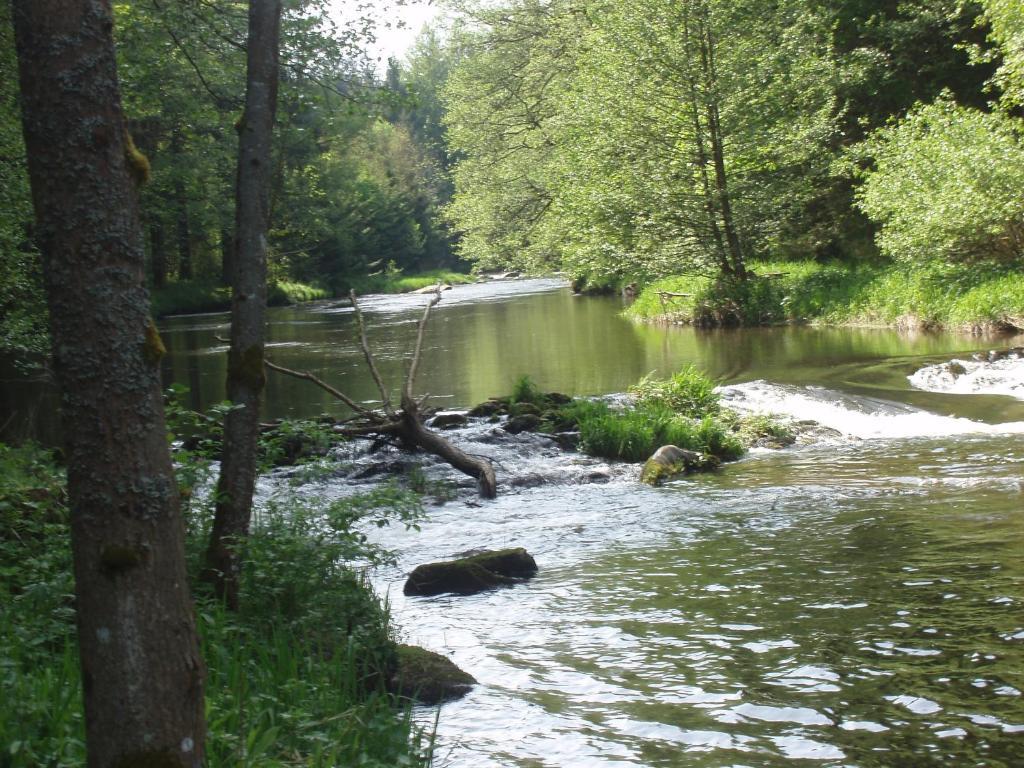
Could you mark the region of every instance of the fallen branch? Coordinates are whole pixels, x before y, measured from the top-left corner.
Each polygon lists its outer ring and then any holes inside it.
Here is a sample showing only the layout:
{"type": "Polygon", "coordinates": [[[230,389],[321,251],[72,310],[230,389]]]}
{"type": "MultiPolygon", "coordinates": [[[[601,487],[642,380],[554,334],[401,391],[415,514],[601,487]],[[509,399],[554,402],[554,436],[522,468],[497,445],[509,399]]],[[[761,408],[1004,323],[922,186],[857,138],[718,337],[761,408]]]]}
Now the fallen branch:
{"type": "Polygon", "coordinates": [[[379,414],[372,410],[365,408],[340,391],[308,372],[289,369],[265,359],[265,365],[272,370],[297,378],[309,381],[327,392],[357,413],[364,417],[377,422],[385,421],[379,414]]]}
{"type": "Polygon", "coordinates": [[[309,372],[292,370],[265,360],[268,369],[313,383],[349,407],[356,415],[344,423],[348,426],[337,425],[333,431],[347,437],[398,440],[408,447],[419,448],[440,458],[459,471],[476,478],[480,495],[486,498],[496,498],[497,482],[493,466],[488,459],[466,453],[435,432],[425,426],[421,409],[427,398],[426,394],[418,400],[413,396],[413,388],[422,354],[425,329],[433,307],[440,301],[441,293],[439,287],[425,309],[419,322],[414,349],[404,384],[401,390],[400,409],[396,411],[390,401],[389,393],[379,372],[367,339],[363,317],[355,292],[350,295],[355,312],[361,348],[368,367],[382,397],[382,412],[364,407],[342,392],[309,372]]]}

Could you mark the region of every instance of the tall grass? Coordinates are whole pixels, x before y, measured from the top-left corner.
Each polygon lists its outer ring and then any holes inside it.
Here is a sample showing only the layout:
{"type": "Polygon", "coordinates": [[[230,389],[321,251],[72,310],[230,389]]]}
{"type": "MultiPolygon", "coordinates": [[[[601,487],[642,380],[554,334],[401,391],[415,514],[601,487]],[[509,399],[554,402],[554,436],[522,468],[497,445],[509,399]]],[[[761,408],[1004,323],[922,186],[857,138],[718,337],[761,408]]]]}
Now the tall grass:
{"type": "Polygon", "coordinates": [[[721,412],[718,395],[714,390],[714,383],[698,370],[689,365],[667,380],[658,380],[648,375],[631,389],[635,403],[619,410],[599,401],[575,400],[559,409],[559,421],[577,425],[580,433],[580,448],[592,455],[635,462],[645,461],[660,447],[668,444],[707,455],[718,461],[727,461],[739,458],[744,452],[744,447],[727,420],[718,417],[721,412]]]}
{"type": "Polygon", "coordinates": [[[388,293],[387,294],[405,293],[436,285],[440,283],[453,285],[474,283],[476,278],[468,274],[438,269],[406,276],[400,272],[385,272],[372,276],[350,278],[339,288],[339,293],[347,293],[349,289],[355,290],[357,294],[388,293]]]}

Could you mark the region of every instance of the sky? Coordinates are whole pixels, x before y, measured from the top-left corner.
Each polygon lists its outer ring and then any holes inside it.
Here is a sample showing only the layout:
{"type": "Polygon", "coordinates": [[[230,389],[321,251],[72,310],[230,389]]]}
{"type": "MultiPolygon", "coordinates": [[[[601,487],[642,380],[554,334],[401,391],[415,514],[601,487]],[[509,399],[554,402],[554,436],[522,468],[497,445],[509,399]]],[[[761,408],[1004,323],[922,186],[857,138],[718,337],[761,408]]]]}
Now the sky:
{"type": "MultiPolygon", "coordinates": [[[[428,0],[406,0],[400,5],[393,0],[377,0],[380,9],[373,15],[380,20],[376,32],[377,41],[370,55],[381,60],[377,70],[384,72],[389,57],[402,58],[412,45],[422,26],[442,13],[437,4],[428,0]]],[[[351,0],[332,0],[333,11],[339,18],[345,15],[346,9],[350,9],[358,3],[351,0]]]]}

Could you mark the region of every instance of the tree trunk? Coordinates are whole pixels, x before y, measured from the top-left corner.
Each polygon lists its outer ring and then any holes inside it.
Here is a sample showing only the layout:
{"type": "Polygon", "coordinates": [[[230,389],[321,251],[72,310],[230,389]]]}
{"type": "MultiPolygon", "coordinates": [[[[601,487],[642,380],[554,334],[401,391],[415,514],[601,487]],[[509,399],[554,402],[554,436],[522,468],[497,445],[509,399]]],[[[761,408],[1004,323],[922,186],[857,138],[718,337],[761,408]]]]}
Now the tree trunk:
{"type": "Polygon", "coordinates": [[[233,262],[235,249],[232,232],[230,226],[222,226],[220,234],[222,263],[221,264],[221,284],[225,286],[234,286],[234,281],[233,262]]]}
{"type": "Polygon", "coordinates": [[[163,346],[149,316],[142,233],[131,172],[139,170],[126,152],[125,128],[115,64],[110,0],[13,0],[28,165],[50,310],[54,366],[62,393],[62,419],[66,443],[78,628],[89,767],[98,768],[133,765],[200,766],[204,758],[203,665],[200,658],[184,559],[184,529],[166,436],[159,375],[163,346]]]}
{"type": "Polygon", "coordinates": [[[715,175],[715,184],[724,233],[728,247],[732,275],[740,280],[745,280],[747,276],[741,244],[734,222],[729,194],[724,152],[724,140],[722,135],[718,103],[718,88],[715,61],[715,39],[707,6],[703,5],[703,12],[701,42],[702,62],[706,79],[707,121],[715,175]]]}
{"type": "Polygon", "coordinates": [[[256,457],[259,428],[259,401],[265,383],[264,360],[264,322],[266,299],[268,204],[271,167],[271,142],[277,98],[279,34],[281,11],[281,0],[250,0],[246,103],[241,123],[236,193],[236,226],[231,338],[227,383],[228,397],[234,406],[225,419],[221,472],[218,484],[215,519],[207,554],[206,579],[213,583],[216,593],[232,608],[237,608],[239,564],[236,544],[248,534],[256,472],[256,457]]]}
{"type": "MultiPolygon", "coordinates": [[[[693,123],[695,145],[705,211],[708,218],[708,223],[715,249],[715,257],[721,271],[728,271],[730,267],[720,226],[718,220],[718,213],[716,204],[717,196],[712,188],[708,169],[711,163],[706,145],[705,132],[701,119],[702,101],[698,89],[692,63],[688,56],[683,63],[686,68],[686,77],[690,102],[687,106],[693,123]]],[[[684,39],[688,47],[693,44],[688,13],[683,25],[684,39]]]]}
{"type": "Polygon", "coordinates": [[[187,191],[182,174],[187,163],[183,152],[181,134],[176,128],[172,135],[171,147],[175,162],[173,186],[176,209],[176,236],[178,256],[178,278],[182,280],[190,280],[193,276],[193,265],[187,191]]]}
{"type": "Polygon", "coordinates": [[[150,256],[152,283],[154,288],[161,288],[165,286],[167,266],[166,257],[166,249],[163,226],[162,222],[156,221],[149,227],[150,237],[150,256]]]}

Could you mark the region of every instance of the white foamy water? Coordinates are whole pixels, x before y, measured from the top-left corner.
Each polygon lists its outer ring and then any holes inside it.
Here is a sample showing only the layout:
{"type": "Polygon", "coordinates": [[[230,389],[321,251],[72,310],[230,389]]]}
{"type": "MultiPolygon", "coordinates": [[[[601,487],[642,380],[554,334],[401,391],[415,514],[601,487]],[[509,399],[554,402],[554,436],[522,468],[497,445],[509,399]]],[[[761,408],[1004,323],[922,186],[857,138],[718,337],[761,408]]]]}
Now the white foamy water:
{"type": "Polygon", "coordinates": [[[819,387],[775,384],[760,380],[720,388],[724,404],[737,410],[763,412],[804,420],[812,420],[850,437],[858,439],[936,437],[975,434],[1024,434],[1024,421],[993,424],[936,414],[911,406],[883,400],[847,394],[819,387]]]}
{"type": "Polygon", "coordinates": [[[1005,395],[1024,400],[1024,357],[1013,355],[992,362],[958,359],[945,363],[924,367],[907,378],[912,386],[925,391],[958,394],[974,394],[1005,395]]]}

